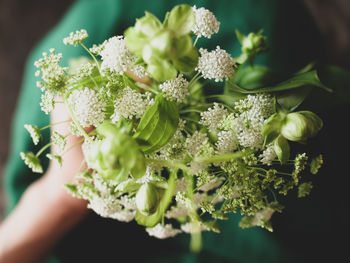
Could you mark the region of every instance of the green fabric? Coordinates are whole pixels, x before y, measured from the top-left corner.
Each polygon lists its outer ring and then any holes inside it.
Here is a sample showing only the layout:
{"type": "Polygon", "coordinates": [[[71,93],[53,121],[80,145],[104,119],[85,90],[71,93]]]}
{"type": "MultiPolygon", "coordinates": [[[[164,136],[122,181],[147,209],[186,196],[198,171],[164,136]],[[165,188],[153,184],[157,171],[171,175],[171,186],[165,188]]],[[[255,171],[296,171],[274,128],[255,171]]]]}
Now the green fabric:
{"type": "MultiPolygon", "coordinates": [[[[90,46],[94,43],[100,43],[110,36],[120,34],[147,10],[153,13],[162,19],[166,11],[171,9],[175,4],[186,3],[205,7],[214,12],[221,24],[220,31],[209,40],[199,39],[198,46],[213,48],[218,44],[229,51],[236,57],[239,53],[240,46],[234,35],[235,27],[245,34],[263,29],[269,40],[272,52],[259,58],[257,63],[272,66],[282,72],[292,72],[314,59],[320,59],[322,55],[322,41],[303,5],[296,1],[280,1],[276,0],[266,1],[243,0],[211,1],[174,1],[80,0],[73,5],[59,23],[33,50],[26,65],[21,92],[13,124],[12,146],[6,171],[5,184],[8,200],[8,213],[13,209],[26,187],[39,177],[26,168],[19,156],[20,151],[36,151],[49,140],[47,132],[40,145],[34,147],[27,132],[22,126],[27,123],[45,127],[50,118],[40,110],[40,91],[35,85],[36,80],[34,76],[35,68],[32,63],[41,57],[41,53],[52,47],[63,54],[63,61],[66,65],[69,58],[86,55],[83,49],[63,45],[62,39],[72,31],[83,28],[87,30],[89,35],[86,45],[90,46]]],[[[297,253],[298,247],[291,247],[284,237],[290,232],[281,231],[273,234],[258,228],[243,230],[238,227],[239,215],[232,215],[229,220],[221,223],[222,234],[203,233],[203,251],[198,254],[192,254],[188,251],[189,237],[185,235],[166,240],[159,240],[149,237],[142,228],[134,223],[120,223],[114,220],[104,219],[92,214],[63,239],[53,253],[54,255],[50,262],[105,262],[118,261],[123,258],[131,262],[287,262],[295,262],[297,257],[300,263],[307,258],[297,253]]],[[[302,221],[296,223],[291,220],[290,224],[304,225],[302,221]]],[[[302,220],[292,213],[294,220],[302,220]]]]}

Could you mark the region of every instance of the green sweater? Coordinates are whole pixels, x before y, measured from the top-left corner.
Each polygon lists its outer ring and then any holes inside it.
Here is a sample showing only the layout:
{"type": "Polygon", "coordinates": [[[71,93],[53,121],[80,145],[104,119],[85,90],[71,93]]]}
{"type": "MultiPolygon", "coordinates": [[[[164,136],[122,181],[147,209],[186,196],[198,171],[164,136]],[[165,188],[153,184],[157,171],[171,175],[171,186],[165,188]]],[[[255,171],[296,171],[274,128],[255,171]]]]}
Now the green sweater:
{"type": "MultiPolygon", "coordinates": [[[[263,29],[271,48],[271,52],[258,58],[257,63],[271,66],[282,72],[293,72],[312,60],[321,58],[323,50],[322,41],[307,11],[299,1],[280,1],[276,0],[264,1],[244,0],[190,1],[90,0],[80,0],[73,5],[62,19],[33,50],[26,65],[21,91],[13,124],[11,150],[5,176],[5,188],[8,199],[8,213],[12,210],[29,184],[38,178],[36,174],[31,173],[19,157],[19,151],[38,151],[49,139],[48,132],[38,147],[33,145],[27,132],[22,126],[27,123],[45,127],[49,122],[49,117],[39,109],[41,89],[36,88],[33,62],[41,57],[41,53],[53,47],[63,54],[63,63],[67,65],[68,59],[86,54],[82,48],[63,45],[62,40],[69,32],[84,28],[88,31],[89,37],[86,42],[87,46],[101,43],[110,36],[122,34],[127,27],[133,25],[137,17],[141,17],[146,9],[162,19],[165,13],[177,4],[186,3],[212,10],[221,24],[219,32],[209,40],[200,39],[198,45],[212,49],[218,44],[236,57],[240,52],[240,46],[234,34],[236,28],[245,34],[263,29]]],[[[51,262],[116,262],[122,259],[132,262],[280,262],[302,262],[313,257],[313,249],[308,255],[301,240],[312,231],[317,232],[321,228],[313,228],[309,232],[310,222],[304,222],[301,205],[307,211],[312,205],[310,201],[302,204],[304,200],[288,204],[291,210],[285,212],[290,218],[277,215],[276,234],[257,228],[243,230],[238,227],[239,215],[232,215],[229,220],[220,223],[222,234],[203,233],[203,251],[198,254],[191,254],[188,249],[189,245],[189,238],[186,234],[167,240],[158,240],[149,236],[137,223],[121,223],[117,221],[102,218],[92,213],[87,219],[69,233],[55,249],[51,262]],[[297,228],[301,236],[294,232],[297,228]]]]}

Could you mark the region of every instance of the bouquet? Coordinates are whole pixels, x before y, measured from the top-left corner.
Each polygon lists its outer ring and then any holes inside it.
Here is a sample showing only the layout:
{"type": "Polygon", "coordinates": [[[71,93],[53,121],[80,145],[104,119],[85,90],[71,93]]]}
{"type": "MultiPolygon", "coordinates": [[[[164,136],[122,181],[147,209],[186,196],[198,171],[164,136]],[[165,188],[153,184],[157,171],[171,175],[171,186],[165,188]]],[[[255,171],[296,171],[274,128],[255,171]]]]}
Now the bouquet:
{"type": "MultiPolygon", "coordinates": [[[[271,217],[276,212],[282,212],[283,206],[278,199],[296,189],[298,198],[309,194],[313,186],[305,174],[316,174],[323,163],[322,155],[310,156],[304,151],[295,153],[291,148],[298,143],[304,144],[319,132],[323,124],[321,119],[311,111],[295,111],[314,87],[332,91],[321,83],[311,63],[288,78],[282,79],[273,75],[271,69],[254,65],[254,60],[257,55],[268,51],[267,42],[262,31],[245,35],[236,30],[236,35],[242,46],[240,56],[234,58],[218,45],[214,51],[196,47],[197,40],[202,37],[209,38],[219,30],[220,24],[212,12],[204,8],[179,5],[166,14],[163,22],[148,11],[120,36],[115,36],[89,48],[83,44],[88,35],[85,29],[72,33],[62,41],[67,45],[82,46],[91,57],[75,59],[67,68],[59,65],[62,56],[52,49],[35,63],[37,70],[36,75],[42,78],[36,84],[43,91],[41,106],[46,115],[53,110],[59,96],[71,115],[70,134],[53,133],[50,142],[37,153],[21,153],[21,157],[34,172],[41,173],[40,155],[51,145],[57,145],[62,154],[47,154],[48,158],[62,163],[61,156],[70,150],[65,148],[67,136],[80,136],[87,169],[79,172],[71,183],[64,186],[75,197],[88,200],[88,207],[101,216],[127,222],[134,220],[145,228],[149,235],[159,238],[168,238],[183,232],[192,234],[192,250],[200,249],[200,236],[202,231],[220,231],[217,221],[227,219],[228,213],[240,213],[243,217],[239,224],[242,228],[260,226],[272,232],[271,217]],[[87,133],[84,128],[92,126],[93,130],[87,133]],[[220,92],[221,82],[224,86],[224,92],[220,92]]],[[[43,128],[32,125],[25,125],[35,144],[39,142],[43,128]]]]}

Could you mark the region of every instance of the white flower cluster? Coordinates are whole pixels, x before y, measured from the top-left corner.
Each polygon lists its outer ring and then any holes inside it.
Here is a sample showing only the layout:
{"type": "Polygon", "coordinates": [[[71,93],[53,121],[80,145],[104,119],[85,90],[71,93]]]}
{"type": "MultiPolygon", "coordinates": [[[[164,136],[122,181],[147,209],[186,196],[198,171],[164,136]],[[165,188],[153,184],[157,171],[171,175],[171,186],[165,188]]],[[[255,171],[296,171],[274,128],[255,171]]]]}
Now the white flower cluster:
{"type": "Polygon", "coordinates": [[[230,153],[237,149],[236,140],[234,133],[230,130],[231,131],[220,131],[218,134],[218,141],[216,142],[216,146],[217,150],[216,153],[219,154],[225,154],[230,153]]]}
{"type": "Polygon", "coordinates": [[[74,90],[68,98],[68,104],[71,108],[73,112],[75,117],[79,123],[82,127],[97,126],[102,123],[105,119],[105,109],[106,105],[104,101],[100,100],[97,92],[92,89],[87,87],[78,90],[74,90]]]}
{"type": "Polygon", "coordinates": [[[40,130],[37,126],[33,125],[31,125],[25,124],[24,126],[27,130],[29,133],[33,141],[34,145],[37,145],[40,139],[41,135],[40,130]]]}
{"type": "Polygon", "coordinates": [[[177,78],[170,80],[167,81],[159,85],[159,87],[164,93],[165,97],[171,101],[183,102],[186,96],[189,95],[188,86],[188,81],[184,78],[182,74],[180,74],[177,78]]]}
{"type": "Polygon", "coordinates": [[[277,157],[275,150],[274,152],[274,148],[273,144],[269,144],[271,145],[268,145],[261,155],[259,155],[260,159],[261,162],[265,164],[270,166],[272,163],[277,157]]]}
{"type": "Polygon", "coordinates": [[[221,123],[228,113],[226,109],[222,106],[215,102],[213,107],[208,109],[207,111],[201,113],[201,119],[199,123],[207,127],[210,131],[214,131],[218,129],[221,123]]]}
{"type": "Polygon", "coordinates": [[[241,100],[236,103],[235,109],[238,113],[232,113],[222,122],[226,122],[226,126],[231,127],[237,138],[240,145],[246,147],[257,149],[262,149],[264,139],[261,133],[261,130],[266,120],[273,112],[273,100],[270,95],[262,94],[258,94],[256,95],[248,95],[246,99],[241,100]]]}
{"type": "Polygon", "coordinates": [[[55,54],[55,50],[56,49],[52,48],[49,50],[49,54],[45,52],[42,54],[44,58],[41,58],[34,63],[35,66],[40,69],[35,72],[35,76],[41,76],[43,81],[37,81],[37,86],[43,91],[47,90],[52,91],[60,91],[63,87],[66,81],[66,76],[67,68],[64,68],[60,66],[59,67],[59,63],[62,58],[62,53],[55,54]]]}
{"type": "Polygon", "coordinates": [[[114,112],[111,118],[112,122],[115,123],[119,121],[120,117],[123,117],[127,119],[131,119],[134,117],[141,118],[148,107],[153,104],[153,99],[151,99],[149,93],[142,94],[134,90],[129,87],[125,87],[120,93],[114,104],[114,112]]]}
{"type": "Polygon", "coordinates": [[[193,5],[193,10],[195,14],[196,22],[194,28],[192,29],[193,33],[197,35],[198,37],[202,37],[202,36],[210,39],[212,34],[217,33],[219,30],[220,24],[217,20],[214,14],[210,11],[202,7],[197,9],[197,7],[193,5]]]}
{"type": "Polygon", "coordinates": [[[181,230],[177,229],[174,229],[171,224],[167,224],[163,226],[162,224],[158,223],[155,227],[151,228],[146,228],[146,230],[150,236],[153,236],[160,239],[163,239],[176,236],[177,234],[181,233],[181,230]]]}
{"type": "Polygon", "coordinates": [[[222,82],[225,78],[227,79],[233,76],[235,63],[234,59],[224,50],[217,46],[216,49],[210,52],[209,53],[207,49],[199,48],[200,55],[196,69],[196,70],[202,74],[204,79],[213,79],[217,82],[222,82]]]}
{"type": "Polygon", "coordinates": [[[88,37],[88,34],[86,30],[84,29],[79,30],[81,31],[77,30],[75,33],[73,32],[70,33],[69,36],[63,39],[63,43],[66,45],[70,45],[77,46],[79,44],[88,37]]]}
{"type": "Polygon", "coordinates": [[[25,163],[33,172],[38,173],[42,173],[43,171],[43,169],[41,165],[40,166],[40,161],[38,157],[36,156],[31,152],[26,153],[22,152],[21,151],[20,156],[25,163]]]}
{"type": "Polygon", "coordinates": [[[48,114],[54,109],[55,105],[54,94],[50,92],[46,91],[45,93],[41,95],[41,100],[40,104],[42,111],[43,111],[47,114],[48,114]]]}
{"type": "Polygon", "coordinates": [[[66,145],[66,140],[64,136],[60,134],[56,131],[54,131],[51,137],[51,140],[52,144],[57,146],[59,151],[59,152],[63,152],[66,145]]]}
{"type": "Polygon", "coordinates": [[[99,49],[96,48],[94,51],[98,53],[101,57],[102,61],[101,66],[101,71],[109,70],[113,72],[117,73],[121,75],[126,71],[131,69],[137,57],[126,47],[125,41],[123,36],[114,36],[103,43],[99,49]]]}

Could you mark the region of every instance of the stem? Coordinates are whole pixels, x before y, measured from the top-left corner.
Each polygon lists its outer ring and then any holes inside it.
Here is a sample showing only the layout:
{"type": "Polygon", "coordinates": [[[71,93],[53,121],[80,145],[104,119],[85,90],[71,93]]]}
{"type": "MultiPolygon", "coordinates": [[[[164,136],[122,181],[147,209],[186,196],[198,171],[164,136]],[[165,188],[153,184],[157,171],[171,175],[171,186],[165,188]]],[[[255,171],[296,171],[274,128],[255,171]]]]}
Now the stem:
{"type": "MultiPolygon", "coordinates": [[[[43,130],[51,127],[55,125],[69,122],[71,120],[64,120],[66,121],[62,121],[50,124],[39,129],[42,130],[43,130]]],[[[63,101],[62,103],[64,103],[63,101]]]]}
{"type": "Polygon", "coordinates": [[[157,94],[161,93],[160,92],[156,90],[145,84],[138,82],[137,81],[136,86],[138,86],[140,88],[144,89],[144,90],[152,92],[157,95],[157,94]]]}
{"type": "Polygon", "coordinates": [[[37,152],[36,157],[38,157],[48,148],[52,145],[52,142],[49,143],[44,146],[37,152]]]}
{"type": "Polygon", "coordinates": [[[208,158],[196,158],[195,161],[203,163],[209,163],[222,162],[229,161],[240,158],[241,157],[244,155],[242,152],[235,152],[235,153],[219,155],[210,157],[208,158]]]}
{"type": "Polygon", "coordinates": [[[165,166],[169,166],[175,168],[182,169],[184,171],[188,171],[189,169],[186,165],[180,162],[173,162],[165,160],[153,159],[146,159],[146,162],[148,162],[160,164],[165,166]]]}
{"type": "Polygon", "coordinates": [[[74,144],[70,147],[67,149],[61,154],[62,156],[69,151],[80,144],[84,141],[84,138],[81,139],[74,144]]]}
{"type": "Polygon", "coordinates": [[[91,142],[92,140],[82,127],[80,125],[77,121],[71,108],[67,102],[65,98],[65,102],[67,106],[69,112],[71,116],[73,121],[77,127],[80,132],[82,133],[86,140],[90,141],[91,142]]]}
{"type": "Polygon", "coordinates": [[[83,48],[88,52],[95,62],[96,66],[97,66],[98,70],[100,73],[101,75],[100,66],[96,58],[85,45],[81,42],[82,43],[80,43],[83,48]]]}
{"type": "Polygon", "coordinates": [[[195,47],[197,42],[199,38],[198,34],[194,42],[193,47],[195,47]]]}

